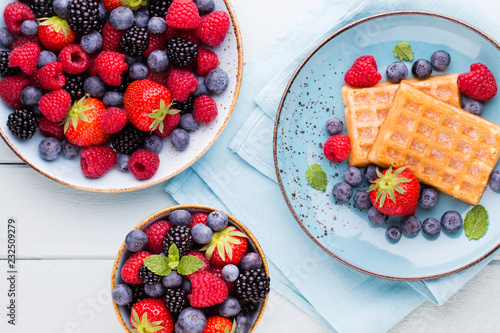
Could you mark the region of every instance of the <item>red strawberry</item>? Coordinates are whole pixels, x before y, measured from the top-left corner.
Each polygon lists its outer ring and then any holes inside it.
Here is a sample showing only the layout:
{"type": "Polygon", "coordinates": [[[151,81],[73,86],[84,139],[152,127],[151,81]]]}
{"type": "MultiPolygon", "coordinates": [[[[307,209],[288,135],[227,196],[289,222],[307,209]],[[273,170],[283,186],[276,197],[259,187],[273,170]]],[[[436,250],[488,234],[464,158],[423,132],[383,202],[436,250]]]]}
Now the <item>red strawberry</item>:
{"type": "Polygon", "coordinates": [[[41,134],[45,136],[46,137],[54,137],[60,140],[64,137],[64,130],[62,124],[59,123],[61,122],[53,122],[49,120],[44,116],[41,116],[39,123],[39,127],[41,134]]]}
{"type": "Polygon", "coordinates": [[[481,63],[475,63],[470,66],[471,72],[460,74],[457,80],[458,86],[461,92],[470,97],[476,100],[483,102],[490,100],[497,94],[497,86],[495,78],[489,69],[481,63]]]}
{"type": "Polygon", "coordinates": [[[233,323],[227,318],[220,316],[214,316],[207,318],[207,322],[205,328],[202,333],[228,333],[233,332],[232,327],[233,329],[233,323]]]}
{"type": "Polygon", "coordinates": [[[415,213],[419,197],[420,189],[419,181],[407,167],[401,167],[394,170],[390,168],[381,172],[377,169],[377,173],[378,177],[369,188],[369,193],[370,199],[375,207],[381,212],[387,215],[411,215],[415,213]]]}
{"type": "Polygon", "coordinates": [[[101,126],[104,132],[108,134],[113,134],[117,133],[127,124],[128,120],[127,113],[122,109],[115,107],[110,107],[102,114],[101,121],[101,126]]]}
{"type": "Polygon", "coordinates": [[[166,41],[163,35],[159,35],[150,33],[150,37],[148,46],[146,49],[143,53],[143,56],[146,60],[152,52],[156,50],[162,50],[164,49],[166,45],[166,41]]]}
{"type": "Polygon", "coordinates": [[[142,282],[138,275],[139,269],[143,265],[143,260],[151,255],[151,253],[144,251],[138,251],[140,252],[133,253],[125,263],[122,268],[121,273],[121,277],[123,281],[129,284],[142,284],[142,282]]]}
{"type": "Polygon", "coordinates": [[[215,119],[218,113],[217,106],[214,100],[210,97],[206,95],[202,95],[195,99],[193,106],[193,115],[195,120],[199,123],[203,123],[208,124],[214,119],[215,119]]]}
{"type": "Polygon", "coordinates": [[[27,75],[32,75],[37,67],[38,59],[40,52],[40,48],[38,45],[31,43],[27,43],[23,45],[16,48],[10,52],[9,57],[9,66],[14,67],[19,66],[22,71],[27,75]]]}
{"type": "Polygon", "coordinates": [[[213,233],[212,239],[210,242],[200,249],[200,251],[206,251],[205,254],[211,265],[221,267],[230,264],[238,265],[240,262],[247,249],[246,235],[232,226],[229,226],[224,229],[213,233]]]}
{"type": "Polygon", "coordinates": [[[192,292],[187,296],[191,306],[200,308],[207,307],[222,303],[228,297],[228,290],[226,285],[223,280],[208,272],[204,271],[193,273],[188,277],[192,285],[192,292]]]}
{"type": "Polygon", "coordinates": [[[196,31],[196,35],[200,38],[201,41],[213,47],[220,45],[224,40],[230,26],[230,20],[229,16],[226,12],[222,11],[214,11],[202,17],[200,24],[196,31]]]}
{"type": "Polygon", "coordinates": [[[131,320],[132,332],[151,333],[172,333],[174,330],[174,320],[170,312],[165,305],[164,300],[160,299],[147,298],[134,304],[132,308],[131,320]]]}
{"type": "Polygon", "coordinates": [[[203,266],[197,270],[197,272],[206,271],[210,268],[210,266],[209,262],[203,253],[200,252],[196,250],[192,250],[187,253],[187,255],[188,255],[196,257],[202,260],[204,264],[204,266],[203,266]]]}
{"type": "Polygon", "coordinates": [[[72,102],[70,94],[66,91],[62,89],[57,90],[44,94],[39,101],[39,106],[40,110],[45,117],[49,120],[53,122],[60,122],[64,119],[68,112],[71,107],[71,102],[72,102]]]}
{"type": "Polygon", "coordinates": [[[62,63],[64,72],[71,74],[80,74],[84,72],[88,68],[90,61],[89,55],[85,52],[79,44],[71,44],[64,47],[60,52],[58,56],[58,62],[62,63]]]}
{"type": "Polygon", "coordinates": [[[340,135],[335,135],[327,139],[323,147],[324,154],[327,159],[334,162],[339,162],[343,161],[347,158],[351,148],[350,140],[348,136],[342,134],[340,135]]]}
{"type": "Polygon", "coordinates": [[[373,56],[369,55],[365,55],[357,58],[351,68],[345,73],[344,79],[346,84],[355,87],[366,87],[371,86],[377,84],[381,80],[382,76],[377,70],[377,65],[375,60],[373,56]]]}
{"type": "Polygon", "coordinates": [[[110,147],[106,146],[93,146],[82,149],[80,153],[80,162],[82,171],[85,176],[89,178],[98,178],[104,175],[108,171],[116,164],[117,156],[116,152],[110,147]]]}
{"type": "Polygon", "coordinates": [[[109,22],[104,25],[102,32],[102,36],[103,40],[102,45],[102,51],[121,52],[121,48],[119,45],[121,37],[125,34],[126,30],[116,30],[109,22]]]}
{"type": "Polygon", "coordinates": [[[37,36],[25,36],[21,35],[16,38],[11,45],[10,48],[11,51],[18,47],[28,43],[32,43],[35,44],[40,47],[40,44],[37,36]]]}
{"type": "Polygon", "coordinates": [[[166,18],[166,22],[168,26],[173,28],[180,29],[189,30],[196,29],[200,23],[200,18],[198,10],[195,3],[191,0],[174,0],[170,6],[167,13],[166,18]]]}
{"type": "Polygon", "coordinates": [[[180,121],[180,113],[176,113],[174,114],[167,114],[163,120],[163,130],[162,132],[157,128],[153,133],[158,136],[163,137],[167,137],[177,128],[180,121]]]}
{"type": "Polygon", "coordinates": [[[47,90],[55,90],[63,88],[66,82],[66,79],[63,73],[63,65],[59,62],[52,62],[45,65],[39,70],[37,74],[38,76],[38,80],[43,88],[47,90]]]}
{"type": "Polygon", "coordinates": [[[178,69],[173,69],[170,73],[167,79],[167,87],[172,95],[173,99],[179,102],[185,101],[189,96],[189,95],[195,91],[197,86],[198,82],[194,74],[186,70],[178,69]]]}
{"type": "Polygon", "coordinates": [[[128,164],[130,170],[135,177],[139,180],[144,180],[149,179],[154,176],[154,175],[158,169],[160,162],[159,156],[153,151],[147,150],[136,150],[130,157],[128,164]]]}
{"type": "Polygon", "coordinates": [[[167,27],[166,32],[165,30],[164,37],[166,41],[168,41],[174,37],[182,37],[198,45],[200,44],[200,40],[198,36],[196,35],[195,30],[187,30],[175,29],[171,27],[167,27]]]}
{"type": "Polygon", "coordinates": [[[69,111],[65,121],[65,135],[68,141],[73,144],[78,146],[85,147],[104,144],[109,139],[109,135],[103,131],[100,122],[101,117],[106,109],[103,103],[99,99],[91,98],[86,96],[74,103],[69,111]]]}
{"type": "Polygon", "coordinates": [[[95,60],[95,65],[100,78],[106,83],[113,86],[118,86],[122,83],[123,73],[129,67],[125,61],[125,55],[120,53],[108,51],[104,51],[99,54],[95,60]]]}
{"type": "Polygon", "coordinates": [[[26,5],[20,2],[16,1],[17,2],[12,2],[8,3],[4,10],[3,16],[6,26],[11,33],[17,34],[21,34],[21,26],[24,21],[29,20],[35,20],[35,16],[31,9],[26,5]]]}
{"type": "Polygon", "coordinates": [[[58,17],[58,16],[54,16],[47,19],[41,19],[38,29],[38,37],[42,45],[48,50],[55,52],[62,50],[66,46],[73,43],[76,39],[77,33],[70,28],[68,22],[64,19],[58,17]]]}
{"type": "Polygon", "coordinates": [[[234,286],[235,282],[229,282],[223,279],[222,272],[222,267],[210,267],[208,270],[208,272],[213,274],[218,277],[225,282],[226,285],[228,289],[228,294],[231,295],[234,289],[234,286]]]}
{"type": "Polygon", "coordinates": [[[206,225],[207,224],[206,219],[207,221],[208,214],[201,212],[196,213],[192,214],[191,221],[188,227],[191,228],[195,225],[201,223],[206,225]]]}
{"type": "Polygon", "coordinates": [[[164,220],[161,220],[156,222],[150,226],[144,231],[147,237],[148,241],[145,250],[146,250],[154,254],[160,254],[163,250],[162,245],[163,239],[171,226],[169,222],[164,220]]]}
{"type": "Polygon", "coordinates": [[[102,0],[103,4],[107,10],[111,12],[112,11],[117,8],[121,6],[129,7],[132,11],[136,11],[143,7],[147,2],[146,1],[138,0],[102,0]]]}
{"type": "Polygon", "coordinates": [[[9,76],[3,77],[0,81],[0,96],[4,102],[12,108],[16,109],[24,107],[20,100],[20,96],[23,89],[28,85],[30,81],[28,77],[16,75],[14,76],[9,76]]]}
{"type": "Polygon", "coordinates": [[[195,61],[196,67],[196,74],[200,76],[206,76],[210,71],[218,67],[219,62],[218,58],[215,52],[211,50],[203,48],[198,48],[198,56],[195,61]]]}

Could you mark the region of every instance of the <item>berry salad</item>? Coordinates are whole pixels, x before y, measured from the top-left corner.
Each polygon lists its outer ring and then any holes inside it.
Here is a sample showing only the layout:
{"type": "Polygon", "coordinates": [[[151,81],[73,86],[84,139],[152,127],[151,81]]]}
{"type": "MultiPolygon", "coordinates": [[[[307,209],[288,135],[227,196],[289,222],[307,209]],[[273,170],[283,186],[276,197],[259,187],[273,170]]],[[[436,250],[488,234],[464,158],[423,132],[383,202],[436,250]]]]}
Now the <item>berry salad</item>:
{"type": "Polygon", "coordinates": [[[29,156],[27,162],[37,169],[44,169],[49,162],[52,172],[75,173],[71,168],[80,168],[84,179],[106,178],[110,170],[129,182],[138,181],[137,185],[155,176],[165,158],[171,176],[201,155],[214,140],[230,114],[224,106],[232,101],[237,78],[230,74],[233,65],[239,66],[239,60],[229,53],[227,45],[232,45],[230,34],[231,19],[223,3],[213,0],[152,0],[148,1],[76,0],[33,1],[7,3],[3,13],[5,26],[0,28],[0,82],[0,97],[7,106],[2,136],[21,157],[29,156]]]}
{"type": "Polygon", "coordinates": [[[176,206],[159,212],[149,217],[126,235],[124,243],[116,260],[112,278],[112,297],[117,314],[122,325],[128,332],[159,332],[163,333],[178,332],[204,333],[215,332],[236,332],[247,333],[253,331],[266,305],[270,284],[266,262],[263,253],[253,235],[240,223],[222,211],[206,207],[176,206]]]}

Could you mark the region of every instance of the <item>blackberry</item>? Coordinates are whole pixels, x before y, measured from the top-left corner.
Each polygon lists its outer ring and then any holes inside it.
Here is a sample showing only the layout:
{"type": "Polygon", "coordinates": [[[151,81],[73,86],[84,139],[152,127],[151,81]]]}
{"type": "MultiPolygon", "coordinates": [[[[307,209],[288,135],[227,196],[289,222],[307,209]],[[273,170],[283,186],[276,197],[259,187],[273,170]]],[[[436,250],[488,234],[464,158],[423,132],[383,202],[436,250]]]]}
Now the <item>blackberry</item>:
{"type": "Polygon", "coordinates": [[[55,16],[56,15],[53,9],[52,2],[52,0],[32,0],[30,5],[29,5],[37,19],[55,16]]]}
{"type": "Polygon", "coordinates": [[[147,48],[149,44],[150,39],[150,35],[145,27],[140,28],[136,26],[131,26],[121,38],[119,44],[122,49],[129,55],[133,56],[137,56],[142,55],[147,48]]]}
{"type": "Polygon", "coordinates": [[[235,282],[235,294],[241,301],[246,302],[260,303],[264,301],[270,290],[270,279],[262,268],[258,268],[251,270],[243,271],[235,282]]]}
{"type": "Polygon", "coordinates": [[[68,5],[67,16],[68,14],[67,20],[69,25],[72,30],[81,32],[83,34],[87,34],[93,30],[99,31],[102,29],[103,23],[100,18],[99,13],[99,3],[94,0],[72,0],[68,5]]]}
{"type": "Polygon", "coordinates": [[[66,75],[66,80],[65,84],[63,88],[65,90],[70,94],[72,101],[75,101],[81,99],[85,94],[84,87],[85,79],[88,77],[85,75],[78,74],[76,75],[66,75]]]}
{"type": "Polygon", "coordinates": [[[138,274],[139,277],[141,281],[145,284],[151,284],[149,285],[155,284],[161,281],[163,277],[154,273],[145,266],[145,264],[142,264],[139,269],[138,274]]]}
{"type": "Polygon", "coordinates": [[[242,305],[242,311],[247,314],[251,314],[255,312],[258,308],[259,304],[252,302],[247,302],[242,305]]]}
{"type": "Polygon", "coordinates": [[[147,133],[142,131],[131,125],[126,127],[117,134],[117,136],[112,139],[112,145],[115,150],[121,153],[126,155],[130,155],[137,150],[143,146],[145,138],[147,133]]]}
{"type": "Polygon", "coordinates": [[[194,243],[191,233],[191,229],[186,226],[177,226],[175,227],[171,227],[167,232],[163,240],[162,245],[164,253],[168,254],[170,246],[175,243],[178,248],[180,257],[186,254],[191,250],[194,243]]]}
{"type": "Polygon", "coordinates": [[[169,8],[173,1],[174,0],[149,0],[149,4],[148,13],[150,17],[158,17],[165,18],[166,15],[169,8]]]}
{"type": "Polygon", "coordinates": [[[8,76],[15,75],[19,69],[16,65],[16,67],[10,67],[8,63],[9,63],[8,56],[9,58],[10,51],[0,51],[0,75],[4,76],[8,76]]]}
{"type": "Polygon", "coordinates": [[[131,288],[132,292],[132,301],[128,304],[128,308],[131,309],[134,304],[142,300],[149,298],[145,292],[142,284],[137,284],[139,285],[127,285],[131,288]]]}
{"type": "Polygon", "coordinates": [[[30,139],[35,133],[38,126],[38,122],[35,115],[34,111],[25,109],[17,109],[12,113],[8,115],[7,125],[13,134],[23,140],[30,139]]]}
{"type": "Polygon", "coordinates": [[[174,108],[180,110],[180,114],[191,113],[193,112],[193,108],[195,97],[191,94],[185,101],[181,102],[176,102],[176,105],[175,103],[174,108]]]}
{"type": "Polygon", "coordinates": [[[187,297],[187,292],[179,288],[175,289],[167,288],[165,296],[165,305],[170,311],[173,315],[177,315],[184,309],[188,306],[187,297]]]}
{"type": "Polygon", "coordinates": [[[167,44],[166,50],[169,61],[178,66],[183,67],[189,66],[194,60],[198,55],[198,46],[192,42],[182,37],[173,37],[167,44]]]}

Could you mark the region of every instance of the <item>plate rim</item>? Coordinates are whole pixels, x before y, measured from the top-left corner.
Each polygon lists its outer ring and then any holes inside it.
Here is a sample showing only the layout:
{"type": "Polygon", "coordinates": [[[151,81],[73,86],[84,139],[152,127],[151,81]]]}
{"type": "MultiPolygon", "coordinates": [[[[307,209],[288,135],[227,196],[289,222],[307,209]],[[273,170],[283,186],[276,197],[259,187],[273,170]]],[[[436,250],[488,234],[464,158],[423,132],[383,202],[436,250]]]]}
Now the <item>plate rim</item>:
{"type": "Polygon", "coordinates": [[[334,38],[344,32],[358,25],[373,20],[393,16],[411,15],[428,16],[443,19],[462,26],[468,29],[482,37],[500,51],[500,43],[481,30],[470,24],[464,21],[448,15],[435,12],[419,10],[397,10],[378,13],[363,17],[345,25],[332,33],[324,39],[312,50],[308,54],[301,62],[291,77],[284,91],[279,104],[275,120],[273,138],[273,154],[275,171],[280,189],[284,199],[290,211],[299,225],[312,241],[328,254],[345,265],[351,268],[368,275],[388,280],[409,282],[414,281],[424,281],[448,276],[457,273],[475,265],[483,260],[500,248],[500,242],[489,251],[477,259],[458,268],[437,274],[408,277],[389,275],[374,272],[370,270],[359,267],[343,259],[334,253],[314,237],[305,226],[295,211],[285,191],[278,164],[277,151],[277,139],[281,113],[290,88],[303,68],[314,55],[323,47],[334,38]]]}

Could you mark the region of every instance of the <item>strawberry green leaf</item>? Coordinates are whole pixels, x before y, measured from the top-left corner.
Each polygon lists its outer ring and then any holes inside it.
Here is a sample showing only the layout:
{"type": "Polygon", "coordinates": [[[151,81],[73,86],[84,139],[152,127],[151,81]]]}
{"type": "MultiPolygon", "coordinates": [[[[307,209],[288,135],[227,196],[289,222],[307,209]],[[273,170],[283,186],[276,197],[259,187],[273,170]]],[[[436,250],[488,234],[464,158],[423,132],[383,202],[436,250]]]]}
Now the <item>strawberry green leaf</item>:
{"type": "Polygon", "coordinates": [[[140,319],[135,309],[132,309],[132,318],[131,323],[133,328],[132,328],[131,332],[134,333],[143,333],[145,332],[152,333],[166,329],[162,326],[159,326],[164,322],[162,321],[156,321],[149,323],[148,321],[147,312],[144,312],[142,318],[140,319]]]}
{"type": "Polygon", "coordinates": [[[144,263],[146,267],[154,273],[161,276],[168,276],[171,272],[171,267],[169,266],[169,262],[168,258],[158,255],[152,255],[144,259],[144,263]]]}
{"type": "MultiPolygon", "coordinates": [[[[174,102],[172,101],[167,105],[165,105],[165,101],[164,100],[160,100],[160,104],[158,109],[153,110],[152,112],[148,114],[149,117],[153,119],[153,121],[149,127],[150,131],[153,131],[157,129],[162,133],[163,133],[164,127],[163,121],[165,117],[168,113],[172,105],[174,105],[174,102]]],[[[179,113],[178,109],[175,113],[179,113]]]]}
{"type": "Polygon", "coordinates": [[[177,272],[182,275],[189,275],[194,273],[204,266],[204,261],[199,258],[190,255],[186,255],[181,258],[179,265],[177,269],[177,272]]]}

